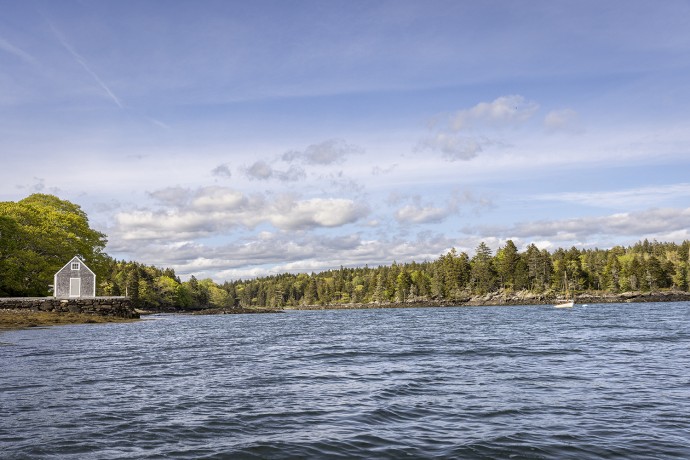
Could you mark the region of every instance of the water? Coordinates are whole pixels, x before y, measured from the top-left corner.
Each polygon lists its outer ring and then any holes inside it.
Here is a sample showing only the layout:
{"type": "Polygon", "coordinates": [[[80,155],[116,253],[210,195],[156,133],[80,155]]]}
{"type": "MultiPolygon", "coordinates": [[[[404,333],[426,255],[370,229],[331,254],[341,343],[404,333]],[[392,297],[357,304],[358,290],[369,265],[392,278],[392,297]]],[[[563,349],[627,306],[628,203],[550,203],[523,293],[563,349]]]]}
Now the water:
{"type": "Polygon", "coordinates": [[[547,307],[507,307],[291,312],[277,315],[163,316],[136,323],[71,326],[0,333],[0,457],[4,459],[350,458],[618,458],[635,459],[690,458],[690,303],[657,304],[593,305],[563,311],[547,307]]]}

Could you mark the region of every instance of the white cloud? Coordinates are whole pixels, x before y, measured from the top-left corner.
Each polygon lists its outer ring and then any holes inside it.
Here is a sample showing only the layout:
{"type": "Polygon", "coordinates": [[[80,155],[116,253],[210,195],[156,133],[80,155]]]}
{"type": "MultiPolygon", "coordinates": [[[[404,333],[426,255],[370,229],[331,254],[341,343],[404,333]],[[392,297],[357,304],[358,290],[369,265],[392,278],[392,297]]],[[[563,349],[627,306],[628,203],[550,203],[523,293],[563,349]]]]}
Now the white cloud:
{"type": "Polygon", "coordinates": [[[450,126],[453,131],[461,131],[477,125],[488,125],[493,127],[520,124],[530,119],[538,110],[539,106],[536,102],[530,101],[519,95],[501,96],[491,102],[482,102],[469,109],[461,110],[451,117],[450,126]]]}
{"type": "Polygon", "coordinates": [[[238,191],[222,187],[206,187],[198,191],[192,201],[192,208],[197,211],[202,212],[211,212],[234,211],[242,208],[248,205],[249,200],[245,195],[238,191]]]}
{"type": "Polygon", "coordinates": [[[291,165],[286,171],[277,170],[263,160],[259,160],[244,170],[245,175],[251,180],[266,180],[275,179],[281,182],[295,182],[305,178],[306,177],[306,173],[304,169],[295,165],[291,165]]]}
{"type": "Polygon", "coordinates": [[[225,178],[230,178],[232,177],[232,173],[229,164],[221,164],[212,170],[212,174],[215,176],[225,178]]]}
{"type": "Polygon", "coordinates": [[[553,110],[547,114],[544,120],[544,125],[547,131],[552,132],[565,132],[574,134],[583,132],[583,130],[577,112],[571,109],[553,110]]]}
{"type": "Polygon", "coordinates": [[[158,202],[167,206],[181,207],[186,205],[186,203],[190,200],[191,192],[190,190],[182,187],[169,187],[151,192],[148,194],[158,202]]]}
{"type": "Polygon", "coordinates": [[[311,199],[303,201],[284,201],[275,204],[274,208],[276,212],[272,213],[268,219],[277,228],[292,230],[305,229],[316,227],[336,227],[352,223],[368,215],[368,208],[348,199],[311,199]]]}
{"type": "Polygon", "coordinates": [[[323,166],[341,163],[345,160],[347,156],[354,154],[362,153],[362,149],[354,145],[348,144],[343,140],[339,139],[330,139],[317,144],[310,145],[303,151],[289,151],[282,155],[282,159],[287,162],[300,161],[306,164],[323,166]]]}
{"type": "Polygon", "coordinates": [[[445,204],[441,206],[430,203],[422,203],[422,197],[417,195],[410,197],[394,193],[388,196],[388,202],[393,205],[397,205],[410,199],[411,203],[406,204],[398,209],[395,213],[395,217],[396,221],[402,224],[416,224],[439,223],[444,221],[449,217],[464,211],[470,210],[477,214],[483,209],[493,206],[491,200],[485,197],[477,197],[469,191],[462,191],[456,190],[451,192],[445,204]]]}
{"type": "Polygon", "coordinates": [[[116,214],[116,225],[112,232],[117,238],[132,240],[140,239],[177,241],[212,235],[226,235],[238,226],[251,229],[261,224],[269,224],[280,230],[308,230],[318,228],[334,228],[353,223],[365,217],[369,212],[369,208],[350,199],[322,198],[299,200],[287,195],[279,196],[269,201],[262,195],[246,195],[238,191],[225,187],[206,187],[194,191],[178,188],[165,189],[151,194],[165,206],[158,210],[142,209],[116,214]]]}
{"type": "Polygon", "coordinates": [[[415,148],[416,153],[426,150],[441,152],[444,157],[451,161],[462,160],[470,160],[476,157],[483,150],[482,145],[490,143],[489,141],[475,138],[459,136],[451,133],[446,133],[440,132],[421,140],[415,148]]]}
{"type": "Polygon", "coordinates": [[[398,210],[395,214],[396,220],[401,223],[412,223],[416,224],[427,223],[437,223],[445,220],[449,213],[447,209],[431,206],[422,207],[417,205],[406,205],[398,210]]]}
{"type": "Polygon", "coordinates": [[[306,173],[304,169],[298,166],[291,165],[287,171],[274,171],[275,177],[282,182],[295,182],[303,179],[306,177],[306,173]]]}
{"type": "Polygon", "coordinates": [[[663,209],[651,209],[635,212],[620,213],[603,216],[594,216],[569,219],[548,221],[544,220],[520,223],[508,228],[479,229],[481,233],[508,234],[528,240],[533,240],[544,238],[566,241],[578,240],[582,241],[589,240],[596,236],[610,236],[614,238],[655,238],[675,232],[686,232],[690,227],[690,208],[681,209],[675,208],[665,208],[663,209]]]}
{"type": "Polygon", "coordinates": [[[461,110],[450,116],[447,125],[438,124],[439,115],[430,125],[431,134],[420,141],[413,150],[418,153],[428,150],[439,152],[449,161],[470,160],[478,156],[486,147],[505,144],[495,138],[495,131],[500,128],[519,125],[529,120],[539,110],[539,105],[535,102],[526,100],[523,96],[516,95],[500,97],[491,102],[482,102],[468,109],[461,110]],[[468,135],[469,131],[484,133],[468,135]]]}
{"type": "Polygon", "coordinates": [[[273,168],[264,161],[260,160],[254,163],[250,166],[245,169],[245,173],[250,179],[257,180],[266,180],[270,179],[273,175],[273,168]]]}

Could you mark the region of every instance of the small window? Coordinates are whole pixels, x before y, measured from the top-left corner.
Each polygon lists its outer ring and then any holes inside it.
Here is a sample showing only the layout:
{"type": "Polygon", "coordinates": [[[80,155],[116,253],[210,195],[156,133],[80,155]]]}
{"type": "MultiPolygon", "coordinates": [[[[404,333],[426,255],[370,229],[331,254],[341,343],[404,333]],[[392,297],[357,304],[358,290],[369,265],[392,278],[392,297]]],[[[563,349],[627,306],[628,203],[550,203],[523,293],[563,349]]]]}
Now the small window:
{"type": "Polygon", "coordinates": [[[80,268],[80,263],[76,262],[73,262],[71,265],[71,269],[74,270],[79,270],[80,268]]]}

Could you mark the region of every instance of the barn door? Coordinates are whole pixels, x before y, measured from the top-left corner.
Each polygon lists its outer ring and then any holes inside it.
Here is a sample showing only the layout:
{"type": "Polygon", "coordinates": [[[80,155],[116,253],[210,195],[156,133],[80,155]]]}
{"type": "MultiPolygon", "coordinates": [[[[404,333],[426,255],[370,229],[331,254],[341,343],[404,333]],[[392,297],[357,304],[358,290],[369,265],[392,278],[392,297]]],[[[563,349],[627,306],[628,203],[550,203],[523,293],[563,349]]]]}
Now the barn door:
{"type": "Polygon", "coordinates": [[[79,278],[70,278],[70,287],[69,296],[72,297],[80,297],[80,285],[81,279],[79,278]]]}

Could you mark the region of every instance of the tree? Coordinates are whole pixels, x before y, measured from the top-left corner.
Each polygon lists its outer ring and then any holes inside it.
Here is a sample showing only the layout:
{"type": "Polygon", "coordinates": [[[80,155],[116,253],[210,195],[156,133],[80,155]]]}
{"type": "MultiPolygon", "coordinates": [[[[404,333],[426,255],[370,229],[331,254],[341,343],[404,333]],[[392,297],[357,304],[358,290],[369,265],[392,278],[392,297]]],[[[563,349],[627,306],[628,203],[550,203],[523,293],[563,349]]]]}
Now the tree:
{"type": "Polygon", "coordinates": [[[20,273],[23,264],[17,259],[18,249],[20,246],[20,230],[16,221],[8,216],[0,215],[0,296],[11,296],[21,292],[23,288],[21,281],[22,277],[20,273]]]}
{"type": "Polygon", "coordinates": [[[482,241],[476,249],[475,255],[471,260],[471,282],[474,292],[481,294],[486,294],[494,289],[496,277],[494,268],[492,262],[492,250],[482,241]]]}
{"type": "Polygon", "coordinates": [[[410,275],[404,267],[399,273],[397,277],[396,284],[396,293],[395,291],[396,299],[400,302],[405,302],[406,298],[409,293],[410,287],[412,283],[412,280],[410,275]]]}
{"type": "Polygon", "coordinates": [[[107,275],[104,269],[106,260],[103,250],[106,243],[105,235],[91,228],[86,215],[79,206],[51,195],[41,194],[34,194],[18,202],[0,202],[0,229],[3,249],[0,250],[0,268],[3,272],[0,290],[13,295],[28,295],[43,296],[49,294],[49,286],[53,280],[53,275],[76,254],[86,261],[100,277],[107,275]]]}
{"type": "Polygon", "coordinates": [[[620,291],[621,265],[618,256],[613,252],[609,252],[604,270],[604,285],[603,287],[611,292],[616,293],[620,291]]]}
{"type": "Polygon", "coordinates": [[[516,270],[520,257],[517,248],[512,240],[508,240],[503,248],[500,248],[497,253],[495,258],[496,271],[502,288],[515,289],[515,282],[516,270]]]}

